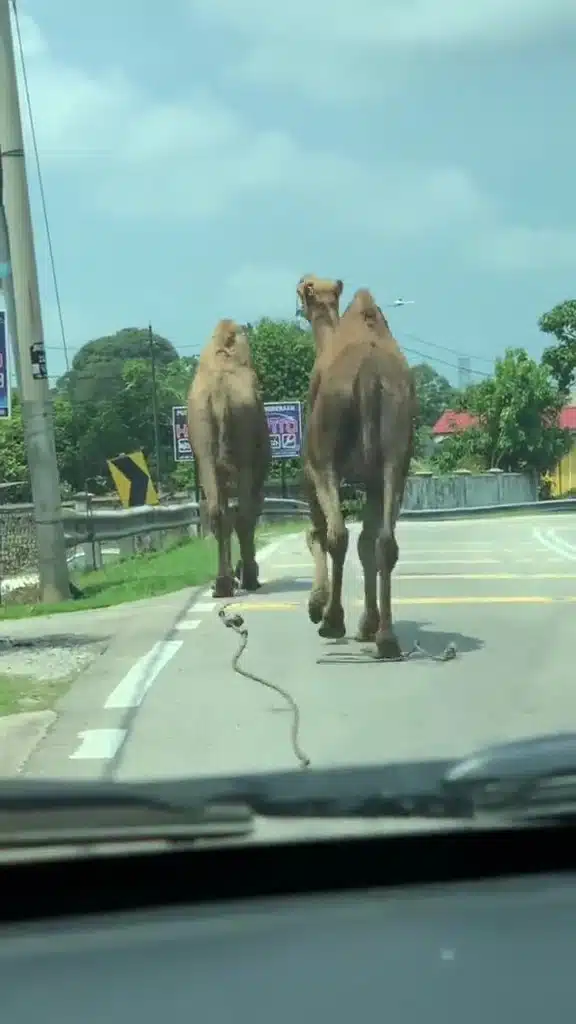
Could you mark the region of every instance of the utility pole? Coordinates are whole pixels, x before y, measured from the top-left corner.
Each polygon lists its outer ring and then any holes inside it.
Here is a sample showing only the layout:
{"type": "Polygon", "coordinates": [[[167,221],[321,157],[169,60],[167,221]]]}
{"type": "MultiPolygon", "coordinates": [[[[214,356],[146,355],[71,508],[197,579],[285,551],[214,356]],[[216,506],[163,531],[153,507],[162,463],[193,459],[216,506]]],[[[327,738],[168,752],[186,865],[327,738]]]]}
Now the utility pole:
{"type": "Polygon", "coordinates": [[[7,227],[6,250],[8,269],[4,268],[2,285],[7,297],[8,326],[17,355],[16,362],[37,535],[40,587],[40,598],[43,603],[56,603],[70,599],[71,595],[61,511],[60,484],[57,463],[53,419],[46,362],[33,233],[23,143],[23,138],[10,15],[10,0],[0,0],[0,159],[2,166],[2,205],[7,227]]]}
{"type": "Polygon", "coordinates": [[[161,479],[160,448],[160,439],[156,368],[156,360],[154,338],[152,327],[150,323],[148,330],[149,345],[151,366],[152,403],[153,423],[156,466],[156,473],[158,494],[160,495],[161,479]]]}

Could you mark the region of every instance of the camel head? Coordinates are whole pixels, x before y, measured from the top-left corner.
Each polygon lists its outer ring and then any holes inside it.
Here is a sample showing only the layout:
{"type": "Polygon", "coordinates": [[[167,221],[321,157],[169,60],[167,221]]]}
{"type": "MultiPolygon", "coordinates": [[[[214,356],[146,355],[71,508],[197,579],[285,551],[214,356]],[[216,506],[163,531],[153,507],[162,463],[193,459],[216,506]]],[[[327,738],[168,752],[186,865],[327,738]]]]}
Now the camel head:
{"type": "Polygon", "coordinates": [[[218,322],[212,336],[212,344],[215,351],[230,358],[236,363],[244,365],[251,365],[251,354],[247,334],[243,326],[230,319],[223,319],[218,322]]]}
{"type": "Polygon", "coordinates": [[[304,275],[297,284],[297,315],[304,317],[310,324],[319,319],[328,320],[332,322],[337,321],[339,314],[339,302],[343,289],[343,284],[341,280],[322,279],[312,275],[304,275]]]}

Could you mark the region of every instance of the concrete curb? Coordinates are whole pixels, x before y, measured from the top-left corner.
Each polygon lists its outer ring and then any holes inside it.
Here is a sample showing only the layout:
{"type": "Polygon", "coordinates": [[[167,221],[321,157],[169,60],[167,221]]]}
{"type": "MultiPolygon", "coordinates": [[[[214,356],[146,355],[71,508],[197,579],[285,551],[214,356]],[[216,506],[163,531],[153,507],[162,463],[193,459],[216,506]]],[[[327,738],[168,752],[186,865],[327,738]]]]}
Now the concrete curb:
{"type": "Polygon", "coordinates": [[[18,713],[12,715],[0,716],[0,777],[7,777],[17,775],[23,768],[36,747],[46,735],[56,719],[56,712],[51,710],[18,713]]]}

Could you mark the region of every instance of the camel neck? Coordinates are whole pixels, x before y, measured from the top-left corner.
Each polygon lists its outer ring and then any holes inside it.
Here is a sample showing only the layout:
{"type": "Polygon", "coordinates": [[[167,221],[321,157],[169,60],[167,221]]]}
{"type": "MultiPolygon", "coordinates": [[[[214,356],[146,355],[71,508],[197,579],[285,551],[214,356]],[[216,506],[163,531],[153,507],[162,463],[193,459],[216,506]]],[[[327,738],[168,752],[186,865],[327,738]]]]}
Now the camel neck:
{"type": "Polygon", "coordinates": [[[317,348],[318,350],[322,350],[327,342],[332,336],[339,322],[338,312],[334,311],[322,310],[313,316],[312,326],[317,348]]]}

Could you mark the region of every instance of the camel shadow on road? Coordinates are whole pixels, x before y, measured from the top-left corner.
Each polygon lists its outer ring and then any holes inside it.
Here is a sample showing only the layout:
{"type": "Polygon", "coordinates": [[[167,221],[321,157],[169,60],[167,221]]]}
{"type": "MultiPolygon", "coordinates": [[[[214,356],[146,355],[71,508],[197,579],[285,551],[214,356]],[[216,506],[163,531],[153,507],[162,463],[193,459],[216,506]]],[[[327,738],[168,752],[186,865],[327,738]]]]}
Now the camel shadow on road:
{"type": "Polygon", "coordinates": [[[287,593],[304,593],[311,590],[312,579],[307,577],[297,578],[290,576],[285,577],[278,577],[261,584],[258,593],[264,595],[268,594],[287,593]]]}
{"type": "MultiPolygon", "coordinates": [[[[443,655],[451,645],[455,648],[456,657],[480,651],[485,647],[484,640],[456,631],[446,632],[430,627],[431,623],[427,621],[395,620],[394,625],[395,631],[403,651],[412,653],[415,643],[421,648],[410,655],[410,660],[421,661],[430,658],[434,660],[442,660],[443,655]]],[[[322,660],[324,664],[352,663],[356,660],[363,660],[365,656],[364,652],[374,646],[364,642],[358,642],[351,635],[339,640],[330,640],[325,642],[326,653],[322,660]]]]}

